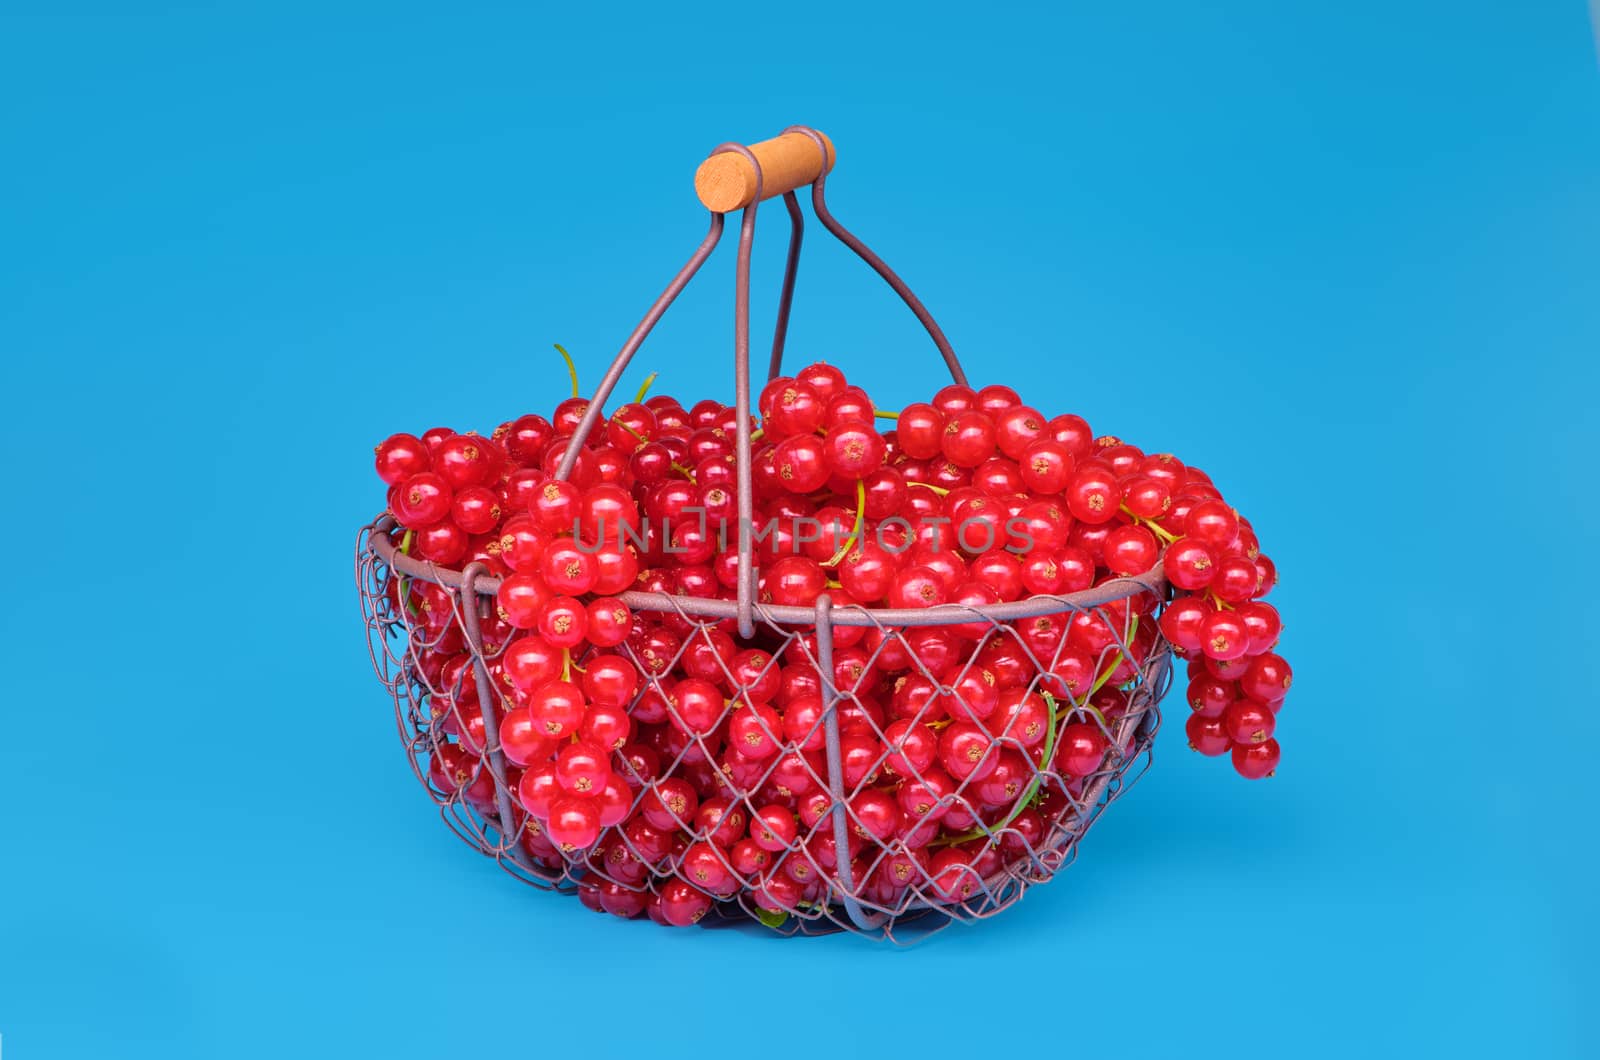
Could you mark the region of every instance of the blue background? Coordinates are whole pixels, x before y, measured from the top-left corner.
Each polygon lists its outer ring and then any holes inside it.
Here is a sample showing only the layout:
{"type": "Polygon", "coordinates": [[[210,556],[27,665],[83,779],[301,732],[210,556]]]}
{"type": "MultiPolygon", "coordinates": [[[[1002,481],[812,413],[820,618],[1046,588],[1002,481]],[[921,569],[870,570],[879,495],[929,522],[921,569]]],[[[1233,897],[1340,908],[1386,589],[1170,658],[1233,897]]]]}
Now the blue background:
{"type": "MultiPolygon", "coordinates": [[[[1580,3],[1073,4],[1046,18],[1019,6],[750,6],[459,13],[150,5],[146,14],[5,10],[0,29],[0,346],[4,375],[4,728],[0,735],[0,1031],[9,1057],[452,1055],[529,1051],[657,1057],[822,1048],[838,1055],[1596,1055],[1593,786],[1596,608],[1585,592],[1596,549],[1594,357],[1600,345],[1600,89],[1589,16],[1580,3]],[[549,343],[568,344],[590,382],[705,227],[689,179],[706,150],[803,120],[839,144],[832,205],[924,295],[980,381],[1019,381],[1033,402],[1211,469],[1280,564],[1296,690],[1283,716],[1281,775],[1254,786],[1184,749],[1177,701],[1151,773],[1096,829],[1076,867],[998,920],[899,952],[847,938],[787,941],[622,923],[519,887],[446,833],[403,763],[384,696],[370,674],[349,571],[355,529],[382,504],[370,447],[393,429],[480,428],[555,402],[567,384],[549,343]]],[[[791,351],[841,363],[890,407],[931,393],[938,361],[911,318],[861,265],[817,235],[802,270],[791,351]]],[[[664,392],[730,398],[731,250],[725,248],[643,351],[627,385],[658,367],[664,392]]],[[[758,236],[758,337],[770,326],[782,213],[766,212],[758,236]]]]}

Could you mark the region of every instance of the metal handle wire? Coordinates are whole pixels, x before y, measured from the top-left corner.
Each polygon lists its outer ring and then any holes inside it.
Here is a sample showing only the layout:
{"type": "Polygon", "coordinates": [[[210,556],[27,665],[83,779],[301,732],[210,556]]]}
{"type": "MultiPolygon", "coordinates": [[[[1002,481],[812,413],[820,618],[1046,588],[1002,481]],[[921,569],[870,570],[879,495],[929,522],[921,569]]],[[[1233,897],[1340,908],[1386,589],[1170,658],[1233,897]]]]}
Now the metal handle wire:
{"type": "MultiPolygon", "coordinates": [[[[738,517],[737,623],[741,636],[748,638],[754,634],[756,581],[753,557],[753,500],[749,360],[749,311],[750,263],[757,213],[762,198],[763,176],[761,164],[747,145],[725,142],[710,154],[738,153],[748,160],[755,172],[755,196],[742,211],[735,284],[735,351],[736,423],[735,453],[738,517]]],[[[723,234],[725,214],[712,213],[711,230],[684,266],[654,302],[611,363],[586,408],[554,475],[559,479],[567,478],[614,388],[645,339],[713,251],[723,234]]],[[[966,385],[967,378],[946,336],[925,306],[892,269],[834,217],[825,202],[826,164],[812,186],[812,209],[825,228],[879,274],[922,323],[942,355],[955,383],[966,385]]],[[[778,378],[781,368],[803,237],[803,216],[792,191],[783,195],[791,220],[791,232],[775,325],[768,379],[778,378]]],[[[783,130],[808,136],[827,160],[827,149],[818,131],[798,124],[783,130]]]]}

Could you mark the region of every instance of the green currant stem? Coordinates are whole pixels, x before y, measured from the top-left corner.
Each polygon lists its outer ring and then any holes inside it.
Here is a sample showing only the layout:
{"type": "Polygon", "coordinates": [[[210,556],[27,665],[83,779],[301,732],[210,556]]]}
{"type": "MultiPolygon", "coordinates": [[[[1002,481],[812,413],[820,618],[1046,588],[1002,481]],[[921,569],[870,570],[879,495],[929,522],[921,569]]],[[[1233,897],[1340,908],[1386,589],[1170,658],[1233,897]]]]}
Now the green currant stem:
{"type": "Polygon", "coordinates": [[[929,483],[909,480],[905,483],[909,486],[919,486],[927,488],[933,491],[940,496],[948,495],[949,489],[929,483]]]}
{"type": "Polygon", "coordinates": [[[570,650],[563,648],[563,662],[562,681],[570,681],[572,666],[572,660],[570,650]]]}
{"type": "Polygon", "coordinates": [[[874,416],[877,418],[895,420],[899,419],[899,413],[885,410],[874,409],[874,416]]]}
{"type": "Polygon", "coordinates": [[[858,478],[856,487],[857,497],[857,505],[853,527],[851,534],[835,553],[823,566],[834,566],[844,558],[858,543],[864,531],[865,505],[866,498],[864,480],[858,478]]]}
{"type": "Polygon", "coordinates": [[[623,422],[614,414],[610,424],[620,427],[637,440],[641,446],[648,443],[647,439],[627,424],[623,422]]]}
{"type": "Polygon", "coordinates": [[[574,398],[580,397],[579,382],[575,363],[566,349],[561,344],[557,343],[553,346],[561,355],[568,370],[572,388],[572,394],[574,398]]]}
{"type": "MultiPolygon", "coordinates": [[[[1124,653],[1119,651],[1104,673],[1098,676],[1085,699],[1084,709],[1094,712],[1103,727],[1107,724],[1103,714],[1088,704],[1087,700],[1103,688],[1106,683],[1124,660],[1124,653]]],[[[1137,613],[1130,616],[1131,621],[1127,639],[1130,643],[1137,630],[1139,619],[1137,613]]]]}
{"type": "Polygon", "coordinates": [[[643,403],[648,392],[658,376],[659,372],[651,372],[644,380],[637,394],[635,403],[643,403]]]}
{"type": "MultiPolygon", "coordinates": [[[[409,613],[413,615],[417,614],[417,608],[409,601],[409,578],[403,575],[398,579],[401,598],[403,605],[409,613]]],[[[401,554],[409,555],[414,536],[414,531],[407,529],[404,534],[398,549],[401,554]]]]}
{"type": "MultiPolygon", "coordinates": [[[[1058,724],[1059,714],[1057,700],[1049,692],[1042,693],[1048,709],[1047,735],[1042,760],[1047,769],[1051,763],[1058,738],[1058,724]]],[[[986,830],[991,834],[1003,831],[1030,805],[1042,782],[1042,776],[1037,773],[1005,819],[986,830]]],[[[973,829],[966,833],[940,840],[930,845],[939,846],[953,845],[985,836],[985,829],[973,829]]]]}
{"type": "Polygon", "coordinates": [[[1178,535],[1172,534],[1157,524],[1155,520],[1141,517],[1134,514],[1125,503],[1119,506],[1119,511],[1131,517],[1136,525],[1145,527],[1166,544],[1170,544],[1177,539],[1178,535]]]}

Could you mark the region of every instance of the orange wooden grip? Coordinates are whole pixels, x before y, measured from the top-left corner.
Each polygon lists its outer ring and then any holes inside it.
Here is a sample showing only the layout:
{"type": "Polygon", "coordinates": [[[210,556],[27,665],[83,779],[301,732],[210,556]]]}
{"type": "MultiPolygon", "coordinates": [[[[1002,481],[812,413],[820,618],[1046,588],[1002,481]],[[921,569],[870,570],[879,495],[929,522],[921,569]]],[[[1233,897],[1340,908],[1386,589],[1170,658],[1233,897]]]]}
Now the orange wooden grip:
{"type": "MultiPolygon", "coordinates": [[[[828,153],[826,169],[822,165],[822,153],[815,142],[805,134],[796,132],[786,134],[748,146],[761,167],[762,199],[768,199],[811,183],[834,165],[836,158],[832,141],[820,132],[828,153]]],[[[700,201],[713,212],[726,213],[748,206],[755,198],[757,174],[747,158],[737,152],[725,152],[708,157],[695,173],[695,188],[700,201]]]]}

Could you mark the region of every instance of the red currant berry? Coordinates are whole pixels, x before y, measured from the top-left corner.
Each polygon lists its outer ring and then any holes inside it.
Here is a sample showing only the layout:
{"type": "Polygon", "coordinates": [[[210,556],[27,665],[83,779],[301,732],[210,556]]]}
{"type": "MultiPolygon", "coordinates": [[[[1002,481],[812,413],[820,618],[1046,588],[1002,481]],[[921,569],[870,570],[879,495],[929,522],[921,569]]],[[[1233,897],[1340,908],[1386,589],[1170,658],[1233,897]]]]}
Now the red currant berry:
{"type": "Polygon", "coordinates": [[[889,841],[902,826],[904,819],[903,811],[891,794],[875,789],[867,789],[858,793],[849,803],[849,813],[851,832],[865,840],[875,840],[881,843],[889,841]]]}
{"type": "Polygon", "coordinates": [[[1215,757],[1227,752],[1231,744],[1221,717],[1209,717],[1195,712],[1186,721],[1186,734],[1191,748],[1208,757],[1215,757]]]}
{"type": "Polygon", "coordinates": [[[1242,658],[1248,649],[1249,637],[1244,623],[1231,611],[1217,611],[1205,617],[1201,625],[1201,649],[1207,657],[1217,660],[1228,661],[1242,658]]]}
{"type": "Polygon", "coordinates": [[[431,467],[429,452],[422,440],[410,434],[396,433],[375,447],[375,463],[378,476],[387,485],[393,486],[414,475],[429,471],[431,467]]]}
{"type": "Polygon", "coordinates": [[[767,602],[790,606],[812,606],[827,587],[827,576],[817,561],[801,556],[788,556],[778,560],[764,571],[762,599],[767,602]]]}
{"type": "Polygon", "coordinates": [[[526,766],[547,760],[555,746],[553,741],[545,735],[535,719],[531,710],[525,707],[518,707],[507,712],[501,721],[499,735],[502,751],[508,759],[518,766],[526,766]]]}
{"type": "Polygon", "coordinates": [[[672,879],[663,884],[659,893],[660,915],[668,926],[685,927],[690,926],[701,920],[711,909],[712,897],[683,879],[672,879]]]}
{"type": "Polygon", "coordinates": [[[845,422],[831,429],[826,440],[825,459],[830,474],[852,481],[862,479],[882,466],[885,455],[885,443],[871,422],[845,422]]]}
{"type": "Polygon", "coordinates": [[[1154,535],[1145,527],[1129,525],[1114,527],[1107,536],[1102,548],[1105,565],[1112,573],[1125,576],[1140,574],[1154,567],[1160,555],[1160,548],[1154,535]]]}
{"type": "Polygon", "coordinates": [[[1237,688],[1233,683],[1222,681],[1208,674],[1202,673],[1190,680],[1186,696],[1188,704],[1195,713],[1210,718],[1221,718],[1225,711],[1237,699],[1237,688]]]}
{"type": "Polygon", "coordinates": [[[975,468],[993,455],[996,447],[996,435],[993,421],[988,414],[980,411],[968,411],[954,414],[946,424],[941,440],[941,451],[948,460],[962,468],[975,468]]]}
{"type": "Polygon", "coordinates": [[[673,710],[672,721],[686,732],[703,734],[711,732],[721,721],[726,710],[726,704],[722,692],[714,685],[707,681],[693,678],[687,678],[677,682],[672,689],[670,698],[673,710]]]}
{"type": "Polygon", "coordinates": [[[1288,693],[1292,682],[1292,671],[1286,660],[1274,653],[1265,653],[1251,660],[1239,679],[1239,685],[1244,694],[1257,701],[1272,706],[1281,703],[1288,693]]]}
{"type": "Polygon", "coordinates": [[[1232,759],[1235,770],[1246,779],[1259,779],[1272,776],[1275,772],[1280,760],[1280,748],[1277,740],[1269,739],[1262,743],[1250,745],[1235,745],[1232,751],[1232,759]]]}
{"type": "Polygon", "coordinates": [[[1046,430],[1047,436],[1063,444],[1074,457],[1081,457],[1089,454],[1094,447],[1094,435],[1087,422],[1081,417],[1071,414],[1063,414],[1052,419],[1048,424],[1046,430]]]}
{"type": "Polygon", "coordinates": [[[764,851],[777,852],[787,849],[796,841],[798,833],[798,823],[794,812],[780,805],[768,805],[757,810],[749,825],[751,839],[764,851]]]}
{"type": "Polygon", "coordinates": [[[1044,438],[1029,444],[1018,461],[1021,478],[1027,489],[1035,494],[1052,495],[1063,493],[1075,471],[1075,459],[1066,446],[1051,438],[1044,438]]]}
{"type": "Polygon", "coordinates": [[[547,819],[550,815],[553,802],[564,794],[556,778],[553,764],[525,770],[517,785],[518,801],[529,814],[536,818],[547,819]]]}
{"type": "Polygon", "coordinates": [[[1272,605],[1259,601],[1249,601],[1236,607],[1235,612],[1246,625],[1250,641],[1248,655],[1259,655],[1271,649],[1277,642],[1281,632],[1281,622],[1278,612],[1272,605]]]}
{"type": "Polygon", "coordinates": [[[546,641],[556,648],[573,649],[583,642],[588,629],[588,612],[584,605],[572,597],[558,596],[547,600],[539,608],[535,628],[546,641]]]}
{"type": "Polygon", "coordinates": [[[608,751],[621,750],[632,733],[632,722],[626,710],[620,705],[603,704],[591,702],[588,706],[578,734],[580,739],[608,751]]]}
{"type": "Polygon", "coordinates": [[[511,641],[501,654],[500,665],[507,684],[523,692],[529,692],[554,680],[562,671],[563,653],[535,634],[511,641]]]}
{"type": "Polygon", "coordinates": [[[434,472],[421,472],[410,476],[401,482],[394,496],[396,520],[404,527],[415,530],[422,529],[440,522],[449,516],[453,497],[452,490],[446,479],[434,472]]]}
{"type": "Polygon", "coordinates": [[[551,478],[540,486],[529,509],[531,517],[540,528],[551,534],[572,533],[576,526],[578,501],[581,495],[577,486],[571,482],[551,478]]]}
{"type": "Polygon", "coordinates": [[[940,762],[955,780],[982,781],[997,768],[999,756],[991,738],[983,728],[976,724],[964,721],[953,721],[941,734],[939,746],[940,762]]]}
{"type": "Polygon", "coordinates": [[[469,542],[467,533],[449,520],[416,531],[412,551],[420,558],[444,567],[455,567],[468,554],[469,542]]]}
{"type": "Polygon", "coordinates": [[[1064,492],[1064,498],[1068,508],[1074,518],[1091,525],[1107,523],[1116,517],[1121,502],[1121,492],[1114,474],[1104,467],[1091,464],[1079,468],[1073,475],[1064,492]]]}
{"type": "Polygon", "coordinates": [[[599,805],[597,800],[568,794],[555,799],[550,806],[546,832],[552,842],[565,851],[584,849],[595,843],[601,831],[599,805]]]}
{"type": "Polygon", "coordinates": [[[932,765],[939,748],[939,734],[927,724],[907,719],[900,719],[890,724],[885,733],[885,742],[891,753],[885,764],[885,768],[894,775],[905,778],[914,778],[920,775],[932,765]]]}
{"type": "Polygon", "coordinates": [[[475,486],[456,492],[452,498],[451,520],[464,531],[474,535],[488,533],[498,526],[502,516],[498,495],[487,487],[475,486]]]}
{"type": "Polygon", "coordinates": [[[555,740],[561,740],[575,734],[582,725],[586,706],[578,689],[568,681],[549,681],[530,695],[528,705],[545,734],[555,740]]]}
{"type": "Polygon", "coordinates": [[[693,830],[725,850],[745,834],[747,823],[746,811],[726,798],[721,796],[702,801],[694,817],[693,830]]]}
{"type": "Polygon", "coordinates": [[[821,488],[827,481],[830,473],[823,441],[813,435],[805,434],[786,438],[779,443],[774,453],[774,462],[778,478],[783,488],[792,493],[806,494],[821,488]]]}
{"type": "Polygon", "coordinates": [[[638,672],[631,663],[620,655],[594,655],[581,676],[585,696],[596,706],[627,706],[634,698],[634,694],[638,689],[638,672]]]}
{"type": "Polygon", "coordinates": [[[1258,580],[1258,575],[1254,562],[1240,552],[1229,552],[1222,555],[1216,564],[1215,573],[1210,585],[1211,592],[1224,601],[1234,604],[1246,602],[1254,595],[1258,580]]]}
{"type": "Polygon", "coordinates": [[[641,799],[641,812],[650,825],[665,831],[691,827],[699,807],[699,800],[694,788],[684,778],[670,777],[657,782],[646,790],[641,799]]]}
{"type": "Polygon", "coordinates": [[[456,490],[484,484],[497,469],[485,439],[473,434],[457,434],[445,440],[432,454],[432,467],[456,490]]]}
{"type": "Polygon", "coordinates": [[[1169,511],[1172,502],[1170,486],[1162,480],[1147,474],[1135,474],[1123,482],[1123,503],[1134,516],[1144,519],[1159,519],[1169,511]]]}
{"type": "Polygon", "coordinates": [[[891,608],[925,608],[944,603],[947,598],[945,586],[942,578],[928,567],[914,566],[893,575],[888,588],[887,599],[891,608]]]}
{"type": "Polygon", "coordinates": [[[935,853],[929,864],[928,869],[934,900],[946,903],[962,902],[982,892],[982,879],[975,870],[967,853],[954,847],[946,847],[935,853]]]}
{"type": "Polygon", "coordinates": [[[1054,755],[1054,766],[1063,775],[1071,777],[1087,777],[1100,769],[1110,743],[1103,731],[1095,723],[1075,722],[1064,726],[1058,740],[1054,755]]]}
{"type": "Polygon", "coordinates": [[[783,737],[783,722],[778,712],[768,705],[758,703],[736,709],[730,722],[728,736],[729,744],[748,759],[766,759],[778,753],[783,737]]]}
{"type": "Polygon", "coordinates": [[[1185,652],[1192,652],[1201,650],[1204,622],[1215,609],[1202,597],[1180,596],[1168,605],[1159,620],[1160,631],[1172,645],[1185,652]]]}
{"type": "Polygon", "coordinates": [[[597,566],[594,554],[579,548],[573,539],[567,538],[551,542],[545,549],[539,564],[539,573],[548,587],[555,592],[569,596],[582,596],[593,589],[597,574],[597,566]]]}
{"type": "Polygon", "coordinates": [[[1247,745],[1263,743],[1272,736],[1275,726],[1275,715],[1269,707],[1249,699],[1240,699],[1231,704],[1223,716],[1224,727],[1231,741],[1237,745],[1247,745]]]}
{"type": "Polygon", "coordinates": [[[1227,549],[1239,533],[1239,520],[1236,512],[1224,502],[1219,500],[1207,500],[1195,505],[1189,510],[1184,529],[1187,535],[1219,549],[1227,549]]]}
{"type": "Polygon", "coordinates": [[[913,403],[902,410],[896,422],[896,437],[901,450],[914,460],[925,460],[941,454],[946,421],[945,414],[930,404],[922,403],[913,403]]]}
{"type": "Polygon", "coordinates": [[[1216,574],[1216,563],[1214,554],[1209,546],[1194,538],[1180,538],[1169,545],[1165,554],[1165,572],[1168,579],[1175,587],[1189,591],[1196,591],[1208,587],[1216,574]]]}

